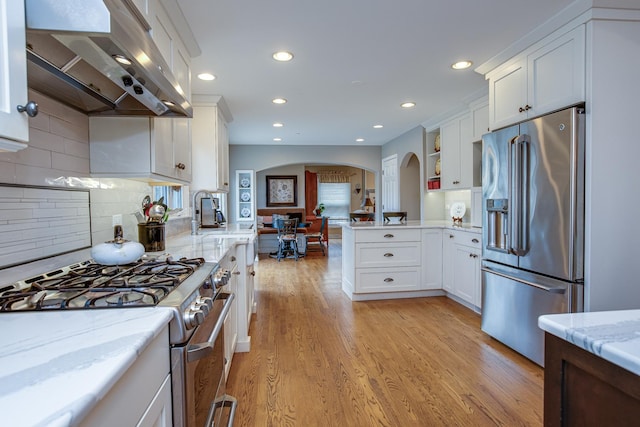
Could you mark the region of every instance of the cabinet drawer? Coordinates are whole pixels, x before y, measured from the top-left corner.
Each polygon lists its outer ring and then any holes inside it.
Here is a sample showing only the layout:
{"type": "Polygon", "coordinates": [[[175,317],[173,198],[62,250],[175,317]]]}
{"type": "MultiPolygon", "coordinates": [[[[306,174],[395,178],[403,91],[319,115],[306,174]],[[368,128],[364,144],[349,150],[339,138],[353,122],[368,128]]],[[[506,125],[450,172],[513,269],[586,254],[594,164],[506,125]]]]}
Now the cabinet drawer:
{"type": "Polygon", "coordinates": [[[410,291],[420,290],[420,267],[407,267],[403,268],[388,268],[366,269],[356,269],[356,293],[377,292],[387,292],[410,291]]]}
{"type": "Polygon", "coordinates": [[[398,267],[415,266],[419,266],[421,257],[421,248],[419,243],[408,242],[406,243],[401,242],[389,244],[374,244],[362,243],[356,245],[356,255],[355,260],[356,268],[367,267],[379,267],[394,266],[398,267]]]}
{"type": "Polygon", "coordinates": [[[421,238],[420,230],[418,229],[394,228],[392,226],[387,229],[356,230],[356,234],[355,243],[378,243],[401,242],[405,241],[410,242],[412,241],[419,242],[421,238]]]}
{"type": "Polygon", "coordinates": [[[455,244],[467,246],[481,250],[482,246],[481,235],[476,233],[445,229],[443,233],[443,240],[453,240],[455,244]]]}

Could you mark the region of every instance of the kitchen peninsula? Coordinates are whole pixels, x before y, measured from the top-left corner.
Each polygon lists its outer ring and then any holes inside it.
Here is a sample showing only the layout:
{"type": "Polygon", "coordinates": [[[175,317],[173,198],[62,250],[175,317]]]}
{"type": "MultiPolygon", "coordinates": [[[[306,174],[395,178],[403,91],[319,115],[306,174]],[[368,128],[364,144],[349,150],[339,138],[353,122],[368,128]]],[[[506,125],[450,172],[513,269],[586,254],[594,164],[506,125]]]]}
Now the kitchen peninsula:
{"type": "Polygon", "coordinates": [[[481,247],[481,229],[466,224],[454,224],[450,221],[407,221],[406,223],[394,224],[382,222],[356,222],[343,226],[342,239],[342,290],[353,300],[363,300],[405,298],[446,295],[476,311],[480,311],[481,303],[480,261],[481,247]]]}

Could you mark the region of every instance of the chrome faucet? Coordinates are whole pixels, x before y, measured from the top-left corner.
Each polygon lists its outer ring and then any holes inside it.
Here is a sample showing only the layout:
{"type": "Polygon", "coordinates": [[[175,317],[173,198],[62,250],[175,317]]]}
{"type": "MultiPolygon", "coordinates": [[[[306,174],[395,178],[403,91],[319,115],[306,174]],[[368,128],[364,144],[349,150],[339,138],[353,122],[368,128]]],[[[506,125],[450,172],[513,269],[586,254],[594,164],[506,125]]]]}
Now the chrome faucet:
{"type": "Polygon", "coordinates": [[[191,235],[197,235],[200,224],[196,214],[196,203],[198,195],[202,194],[206,195],[212,199],[212,202],[214,198],[210,191],[204,190],[199,190],[194,192],[192,200],[192,210],[191,231],[191,235]]]}

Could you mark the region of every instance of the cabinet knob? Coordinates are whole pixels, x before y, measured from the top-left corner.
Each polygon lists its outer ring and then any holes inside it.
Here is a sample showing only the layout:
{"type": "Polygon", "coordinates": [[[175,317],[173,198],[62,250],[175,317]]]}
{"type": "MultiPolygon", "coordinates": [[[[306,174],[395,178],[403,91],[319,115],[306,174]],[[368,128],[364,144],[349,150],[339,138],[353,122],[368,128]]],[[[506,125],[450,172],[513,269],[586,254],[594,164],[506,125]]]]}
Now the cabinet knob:
{"type": "Polygon", "coordinates": [[[519,107],[518,111],[521,113],[525,111],[526,110],[522,107],[519,107]]]}
{"type": "Polygon", "coordinates": [[[525,107],[525,111],[527,111],[533,108],[533,107],[527,104],[525,107]]]}
{"type": "Polygon", "coordinates": [[[474,243],[479,243],[479,240],[475,238],[473,238],[472,241],[474,243]]]}
{"type": "Polygon", "coordinates": [[[394,279],[392,278],[385,278],[384,281],[385,282],[389,283],[394,281],[394,279]]]}
{"type": "Polygon", "coordinates": [[[393,253],[386,253],[385,252],[384,257],[392,257],[394,256],[393,253]]]}
{"type": "Polygon", "coordinates": [[[38,112],[38,106],[36,102],[32,101],[28,101],[26,105],[17,105],[17,111],[21,113],[22,113],[26,112],[29,117],[33,117],[37,116],[38,112]]]}
{"type": "Polygon", "coordinates": [[[392,234],[385,234],[384,237],[387,238],[392,238],[395,236],[392,234]]]}
{"type": "Polygon", "coordinates": [[[181,170],[183,170],[187,167],[186,166],[184,163],[179,163],[175,165],[175,167],[181,170]]]}
{"type": "Polygon", "coordinates": [[[454,237],[454,235],[450,234],[449,237],[451,239],[455,238],[454,237]]]}

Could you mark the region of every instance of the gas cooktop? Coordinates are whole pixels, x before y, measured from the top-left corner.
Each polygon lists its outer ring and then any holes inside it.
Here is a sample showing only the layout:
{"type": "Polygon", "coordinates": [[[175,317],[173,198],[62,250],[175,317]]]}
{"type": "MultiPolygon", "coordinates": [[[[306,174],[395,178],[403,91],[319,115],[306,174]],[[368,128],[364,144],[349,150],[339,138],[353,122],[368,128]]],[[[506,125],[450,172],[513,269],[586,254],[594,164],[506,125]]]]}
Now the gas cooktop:
{"type": "Polygon", "coordinates": [[[170,256],[155,258],[144,258],[131,264],[116,266],[108,266],[96,263],[91,260],[75,264],[43,274],[0,288],[0,311],[30,311],[51,310],[155,306],[181,283],[185,281],[192,273],[205,264],[205,260],[201,258],[184,258],[175,260],[170,256]]]}

